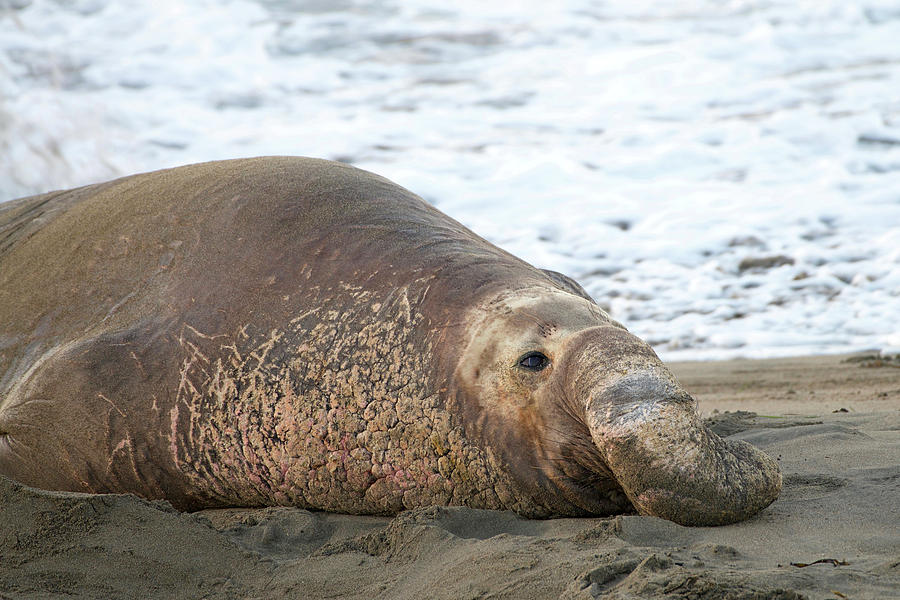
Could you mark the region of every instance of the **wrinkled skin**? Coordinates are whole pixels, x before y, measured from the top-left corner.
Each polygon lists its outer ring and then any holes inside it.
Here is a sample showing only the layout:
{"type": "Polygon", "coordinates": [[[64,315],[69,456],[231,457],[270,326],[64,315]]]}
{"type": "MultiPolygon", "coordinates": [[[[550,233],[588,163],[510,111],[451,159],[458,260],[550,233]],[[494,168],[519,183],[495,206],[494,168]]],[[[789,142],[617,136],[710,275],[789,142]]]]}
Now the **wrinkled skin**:
{"type": "Polygon", "coordinates": [[[747,518],[774,501],[782,480],[775,462],[747,444],[724,441],[703,427],[694,404],[651,350],[602,311],[576,283],[562,275],[532,267],[487,242],[401,188],[375,175],[327,161],[280,157],[208,163],[131,177],[100,185],[19,200],[0,207],[0,473],[42,488],[91,492],[126,492],[168,500],[183,510],[219,506],[290,505],[341,512],[387,514],[430,503],[513,510],[525,516],[603,515],[632,510],[690,525],[715,525],[747,518]],[[540,368],[526,367],[522,357],[541,353],[540,368]]]}

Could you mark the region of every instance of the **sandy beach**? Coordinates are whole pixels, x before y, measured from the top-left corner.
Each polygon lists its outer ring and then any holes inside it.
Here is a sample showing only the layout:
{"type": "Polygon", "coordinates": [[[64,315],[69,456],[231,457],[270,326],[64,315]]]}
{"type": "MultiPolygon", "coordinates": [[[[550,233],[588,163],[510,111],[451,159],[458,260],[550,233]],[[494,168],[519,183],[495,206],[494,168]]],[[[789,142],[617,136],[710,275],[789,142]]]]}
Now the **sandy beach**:
{"type": "MultiPolygon", "coordinates": [[[[16,199],[176,166],[242,157],[309,156],[346,163],[394,181],[497,247],[528,263],[571,276],[603,308],[667,362],[717,433],[754,444],[779,462],[785,483],[779,499],[749,520],[728,526],[691,528],[637,514],[542,520],[456,506],[413,509],[393,518],[312,512],[292,507],[218,509],[187,513],[130,495],[72,494],[27,488],[0,475],[0,599],[612,598],[900,600],[900,11],[900,0],[777,2],[579,0],[564,2],[241,0],[52,0],[0,0],[0,214],[16,199]]],[[[446,221],[427,236],[417,217],[394,228],[385,185],[303,184],[286,214],[264,209],[290,183],[287,174],[256,186],[250,169],[234,179],[180,180],[117,197],[51,225],[57,200],[29,203],[29,224],[0,221],[0,406],[11,384],[40,369],[59,393],[26,397],[36,409],[44,398],[88,398],[109,413],[104,435],[96,407],[49,428],[45,418],[16,420],[17,428],[54,442],[61,431],[86,432],[82,442],[28,453],[0,422],[0,449],[48,460],[28,468],[39,475],[106,435],[108,443],[73,489],[155,489],[178,502],[163,474],[222,474],[229,503],[253,486],[261,504],[294,489],[269,485],[309,466],[304,487],[346,511],[352,508],[332,491],[349,486],[398,507],[411,482],[439,473],[458,503],[491,492],[470,453],[458,452],[418,400],[436,398],[447,388],[421,384],[421,362],[440,345],[446,365],[484,336],[451,308],[468,298],[468,282],[500,284],[506,267],[477,276],[440,253],[429,268],[401,269],[434,249],[454,247],[446,221]],[[473,332],[466,343],[401,346],[399,330],[413,330],[412,340],[451,339],[440,330],[422,337],[401,271],[423,283],[420,305],[441,308],[441,324],[473,332]],[[123,411],[106,388],[152,399],[150,416],[123,411]],[[354,408],[312,403],[297,417],[287,392],[333,400],[337,389],[354,408]],[[104,471],[149,487],[93,487],[87,480],[104,471]],[[356,294],[374,302],[350,322],[341,301],[356,294]],[[220,344],[221,358],[199,348],[223,334],[242,340],[220,344]],[[166,324],[187,358],[163,349],[166,324]],[[61,362],[64,355],[96,370],[82,377],[61,362]],[[148,421],[169,445],[143,444],[148,421]],[[335,220],[315,217],[305,201],[315,198],[335,220]],[[132,339],[140,341],[149,359],[123,352],[132,339]],[[116,347],[134,377],[107,359],[116,347]],[[372,209],[371,221],[353,219],[356,204],[372,209]],[[299,364],[280,379],[270,362],[299,364]],[[239,411],[227,402],[242,394],[253,401],[239,411]],[[179,368],[177,384],[153,363],[179,368]],[[365,349],[367,366],[341,349],[365,349]],[[461,285],[435,278],[447,266],[461,285]],[[291,341],[286,322],[307,337],[291,341]],[[428,467],[408,469],[410,456],[428,467]]],[[[588,446],[557,445],[559,429],[525,415],[530,440],[551,431],[547,465],[588,446]]],[[[524,446],[484,427],[509,464],[524,446]]],[[[695,490],[699,468],[674,471],[695,490]]],[[[480,364],[474,368],[469,388],[483,387],[480,364]]],[[[473,266],[492,262],[473,252],[473,266]]]]}
{"type": "Polygon", "coordinates": [[[858,355],[670,364],[717,432],[750,442],[777,458],[784,474],[784,491],[774,504],[747,522],[716,528],[687,528],[660,519],[630,515],[589,519],[523,520],[511,513],[440,507],[409,511],[392,519],[317,513],[291,508],[209,510],[183,515],[166,504],[127,496],[44,492],[0,479],[0,598],[700,598],[761,599],[900,598],[900,363],[858,355]]]}

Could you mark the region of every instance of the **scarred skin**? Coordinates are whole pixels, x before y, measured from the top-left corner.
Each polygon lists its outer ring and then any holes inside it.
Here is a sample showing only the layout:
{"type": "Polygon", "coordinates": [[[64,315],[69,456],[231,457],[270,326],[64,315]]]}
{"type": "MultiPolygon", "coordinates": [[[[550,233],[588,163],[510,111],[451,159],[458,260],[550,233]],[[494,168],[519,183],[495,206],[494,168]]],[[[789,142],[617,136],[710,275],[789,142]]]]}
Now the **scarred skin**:
{"type": "Polygon", "coordinates": [[[201,164],[15,201],[0,207],[0,473],[41,488],[93,492],[126,492],[168,500],[178,508],[285,505],[352,513],[392,514],[407,508],[441,503],[514,510],[524,516],[611,514],[634,509],[687,524],[719,524],[746,518],[773,501],[782,481],[773,461],[752,447],[723,441],[703,427],[694,404],[648,346],[611,319],[568,277],[535,268],[488,243],[409,192],[376,175],[324,160],[271,157],[201,164]],[[520,357],[536,350],[548,358],[540,371],[522,367],[520,357]]]}

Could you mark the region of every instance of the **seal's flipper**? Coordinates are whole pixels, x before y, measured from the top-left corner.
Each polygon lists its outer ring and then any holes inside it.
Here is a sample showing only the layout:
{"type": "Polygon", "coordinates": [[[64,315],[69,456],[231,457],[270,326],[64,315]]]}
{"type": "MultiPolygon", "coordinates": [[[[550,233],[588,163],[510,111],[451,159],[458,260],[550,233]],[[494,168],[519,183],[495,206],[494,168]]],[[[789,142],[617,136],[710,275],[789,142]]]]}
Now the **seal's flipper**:
{"type": "Polygon", "coordinates": [[[0,411],[0,473],[33,487],[95,493],[132,492],[150,498],[171,498],[182,478],[159,449],[166,446],[154,438],[166,435],[169,416],[156,409],[164,400],[154,398],[156,379],[162,378],[171,366],[163,349],[167,341],[159,323],[142,323],[128,330],[109,333],[56,347],[45,354],[11,389],[0,411]],[[47,469],[47,457],[54,457],[55,468],[47,469]]]}

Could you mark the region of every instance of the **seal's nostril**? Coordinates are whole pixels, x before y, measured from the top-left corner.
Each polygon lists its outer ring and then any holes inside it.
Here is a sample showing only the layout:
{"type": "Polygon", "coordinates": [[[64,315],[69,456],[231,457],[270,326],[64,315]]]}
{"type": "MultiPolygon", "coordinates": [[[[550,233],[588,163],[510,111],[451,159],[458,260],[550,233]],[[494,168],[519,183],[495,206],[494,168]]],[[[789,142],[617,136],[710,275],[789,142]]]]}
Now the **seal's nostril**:
{"type": "Polygon", "coordinates": [[[645,405],[650,406],[658,404],[672,403],[679,404],[693,401],[691,397],[678,386],[666,373],[648,372],[637,372],[628,374],[606,385],[602,393],[595,396],[593,394],[589,397],[587,406],[594,406],[599,407],[598,403],[614,408],[618,407],[627,410],[636,405],[645,405]]]}

